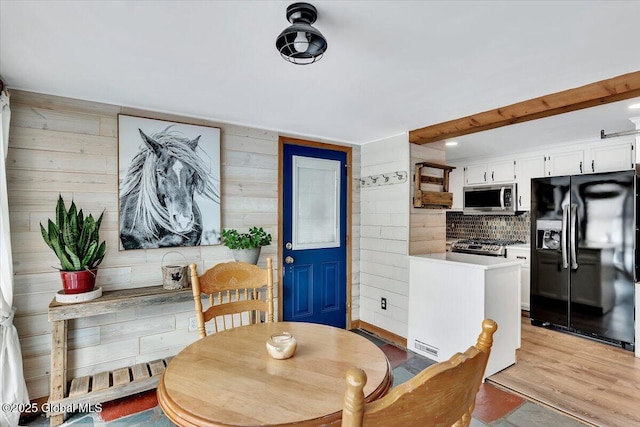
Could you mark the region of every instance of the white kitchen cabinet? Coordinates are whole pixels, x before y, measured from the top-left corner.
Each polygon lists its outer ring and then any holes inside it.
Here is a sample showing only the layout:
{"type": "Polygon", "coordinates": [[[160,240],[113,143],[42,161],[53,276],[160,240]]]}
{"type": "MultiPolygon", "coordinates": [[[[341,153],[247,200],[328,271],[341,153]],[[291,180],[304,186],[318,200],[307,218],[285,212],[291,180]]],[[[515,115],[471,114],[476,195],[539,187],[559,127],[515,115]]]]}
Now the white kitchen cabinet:
{"type": "Polygon", "coordinates": [[[551,176],[574,175],[584,173],[584,150],[574,150],[570,151],[567,151],[549,154],[546,158],[545,173],[546,176],[551,176]]]}
{"type": "Polygon", "coordinates": [[[621,142],[600,142],[587,144],[584,149],[579,149],[547,153],[545,169],[545,176],[555,176],[607,172],[633,169],[635,165],[634,143],[632,139],[621,142]]]}
{"type": "Polygon", "coordinates": [[[465,185],[487,184],[487,173],[488,165],[489,164],[485,163],[478,164],[468,165],[464,168],[464,181],[465,185]]]}
{"type": "Polygon", "coordinates": [[[510,159],[508,160],[502,160],[485,163],[471,164],[466,166],[465,171],[465,185],[488,184],[495,183],[514,182],[515,176],[515,162],[510,159]]]}
{"type": "Polygon", "coordinates": [[[515,353],[521,342],[520,281],[520,262],[503,258],[450,252],[409,256],[409,300],[407,348],[438,362],[449,359],[454,353],[463,351],[477,339],[483,318],[492,318],[498,325],[485,373],[485,378],[515,363],[515,353]]]}
{"type": "Polygon", "coordinates": [[[491,183],[514,182],[515,178],[515,161],[511,159],[506,160],[489,163],[488,177],[488,181],[491,183]]]}
{"type": "Polygon", "coordinates": [[[591,162],[587,169],[587,172],[595,173],[625,170],[632,170],[635,166],[635,160],[634,145],[633,141],[626,141],[595,147],[590,149],[591,158],[591,162]]]}
{"type": "Polygon", "coordinates": [[[524,158],[516,160],[516,167],[517,199],[517,209],[520,211],[526,211],[530,210],[531,194],[531,179],[534,178],[544,177],[545,171],[545,164],[544,157],[542,154],[537,156],[524,158]]]}
{"type": "Polygon", "coordinates": [[[449,176],[449,190],[453,195],[453,201],[452,205],[451,210],[458,211],[463,211],[463,201],[464,193],[463,195],[464,179],[464,171],[462,166],[460,166],[450,171],[449,176]]]}
{"type": "Polygon", "coordinates": [[[520,305],[522,310],[530,311],[530,305],[530,246],[507,246],[507,259],[516,260],[521,260],[523,263],[520,268],[520,273],[521,303],[520,305]]]}
{"type": "Polygon", "coordinates": [[[640,137],[619,137],[614,140],[602,140],[587,142],[580,144],[573,143],[556,146],[542,150],[538,150],[522,153],[518,157],[512,156],[517,160],[505,159],[504,155],[494,158],[489,158],[462,160],[459,164],[464,173],[463,185],[479,185],[497,183],[516,182],[519,188],[518,192],[523,195],[522,201],[518,200],[518,210],[528,210],[530,205],[524,196],[528,195],[526,182],[533,178],[545,176],[557,176],[607,172],[625,170],[633,170],[640,157],[637,150],[635,138],[640,141],[640,137]]]}

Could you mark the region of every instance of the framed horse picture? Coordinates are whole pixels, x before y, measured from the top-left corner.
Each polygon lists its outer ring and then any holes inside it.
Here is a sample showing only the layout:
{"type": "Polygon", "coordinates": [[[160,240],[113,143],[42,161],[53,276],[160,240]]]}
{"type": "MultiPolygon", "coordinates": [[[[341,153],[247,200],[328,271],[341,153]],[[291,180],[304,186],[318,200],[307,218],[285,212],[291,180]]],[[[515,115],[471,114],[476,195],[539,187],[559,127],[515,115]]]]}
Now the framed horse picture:
{"type": "Polygon", "coordinates": [[[209,245],[220,245],[221,218],[220,199],[220,128],[171,122],[118,114],[119,217],[120,250],[209,245]]]}

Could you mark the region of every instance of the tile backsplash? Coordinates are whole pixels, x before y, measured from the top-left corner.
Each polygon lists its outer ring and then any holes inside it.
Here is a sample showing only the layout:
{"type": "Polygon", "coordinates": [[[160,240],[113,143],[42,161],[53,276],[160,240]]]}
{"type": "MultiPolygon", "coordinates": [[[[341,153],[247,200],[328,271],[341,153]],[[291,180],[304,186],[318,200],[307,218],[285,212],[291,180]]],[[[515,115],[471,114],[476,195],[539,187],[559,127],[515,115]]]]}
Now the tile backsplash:
{"type": "Polygon", "coordinates": [[[448,240],[469,238],[484,238],[517,240],[521,240],[527,243],[530,241],[530,213],[526,212],[520,215],[512,216],[501,215],[497,216],[487,215],[464,215],[460,212],[447,212],[446,217],[446,237],[448,240]]]}

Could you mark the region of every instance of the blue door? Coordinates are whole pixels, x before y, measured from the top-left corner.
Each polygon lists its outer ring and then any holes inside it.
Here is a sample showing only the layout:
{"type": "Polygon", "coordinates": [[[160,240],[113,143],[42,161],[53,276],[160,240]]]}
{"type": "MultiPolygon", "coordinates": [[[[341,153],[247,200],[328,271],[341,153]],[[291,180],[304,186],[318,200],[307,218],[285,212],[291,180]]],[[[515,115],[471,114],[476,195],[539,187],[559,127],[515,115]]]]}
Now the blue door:
{"type": "Polygon", "coordinates": [[[284,143],[283,150],[283,288],[283,320],[319,323],[346,328],[347,274],[347,190],[348,186],[347,153],[318,147],[284,143]]]}

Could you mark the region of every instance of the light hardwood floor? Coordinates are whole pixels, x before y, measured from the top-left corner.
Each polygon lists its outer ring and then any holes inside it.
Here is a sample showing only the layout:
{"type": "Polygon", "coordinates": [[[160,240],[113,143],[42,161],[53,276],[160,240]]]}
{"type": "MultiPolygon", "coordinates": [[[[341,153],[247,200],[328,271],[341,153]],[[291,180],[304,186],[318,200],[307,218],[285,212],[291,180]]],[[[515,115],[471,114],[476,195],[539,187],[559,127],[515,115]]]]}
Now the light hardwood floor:
{"type": "Polygon", "coordinates": [[[517,363],[510,367],[490,377],[489,381],[508,390],[568,414],[584,422],[600,426],[624,427],[640,425],[640,358],[635,358],[632,352],[583,338],[538,327],[531,326],[529,318],[522,317],[522,346],[517,352],[517,363]]]}

